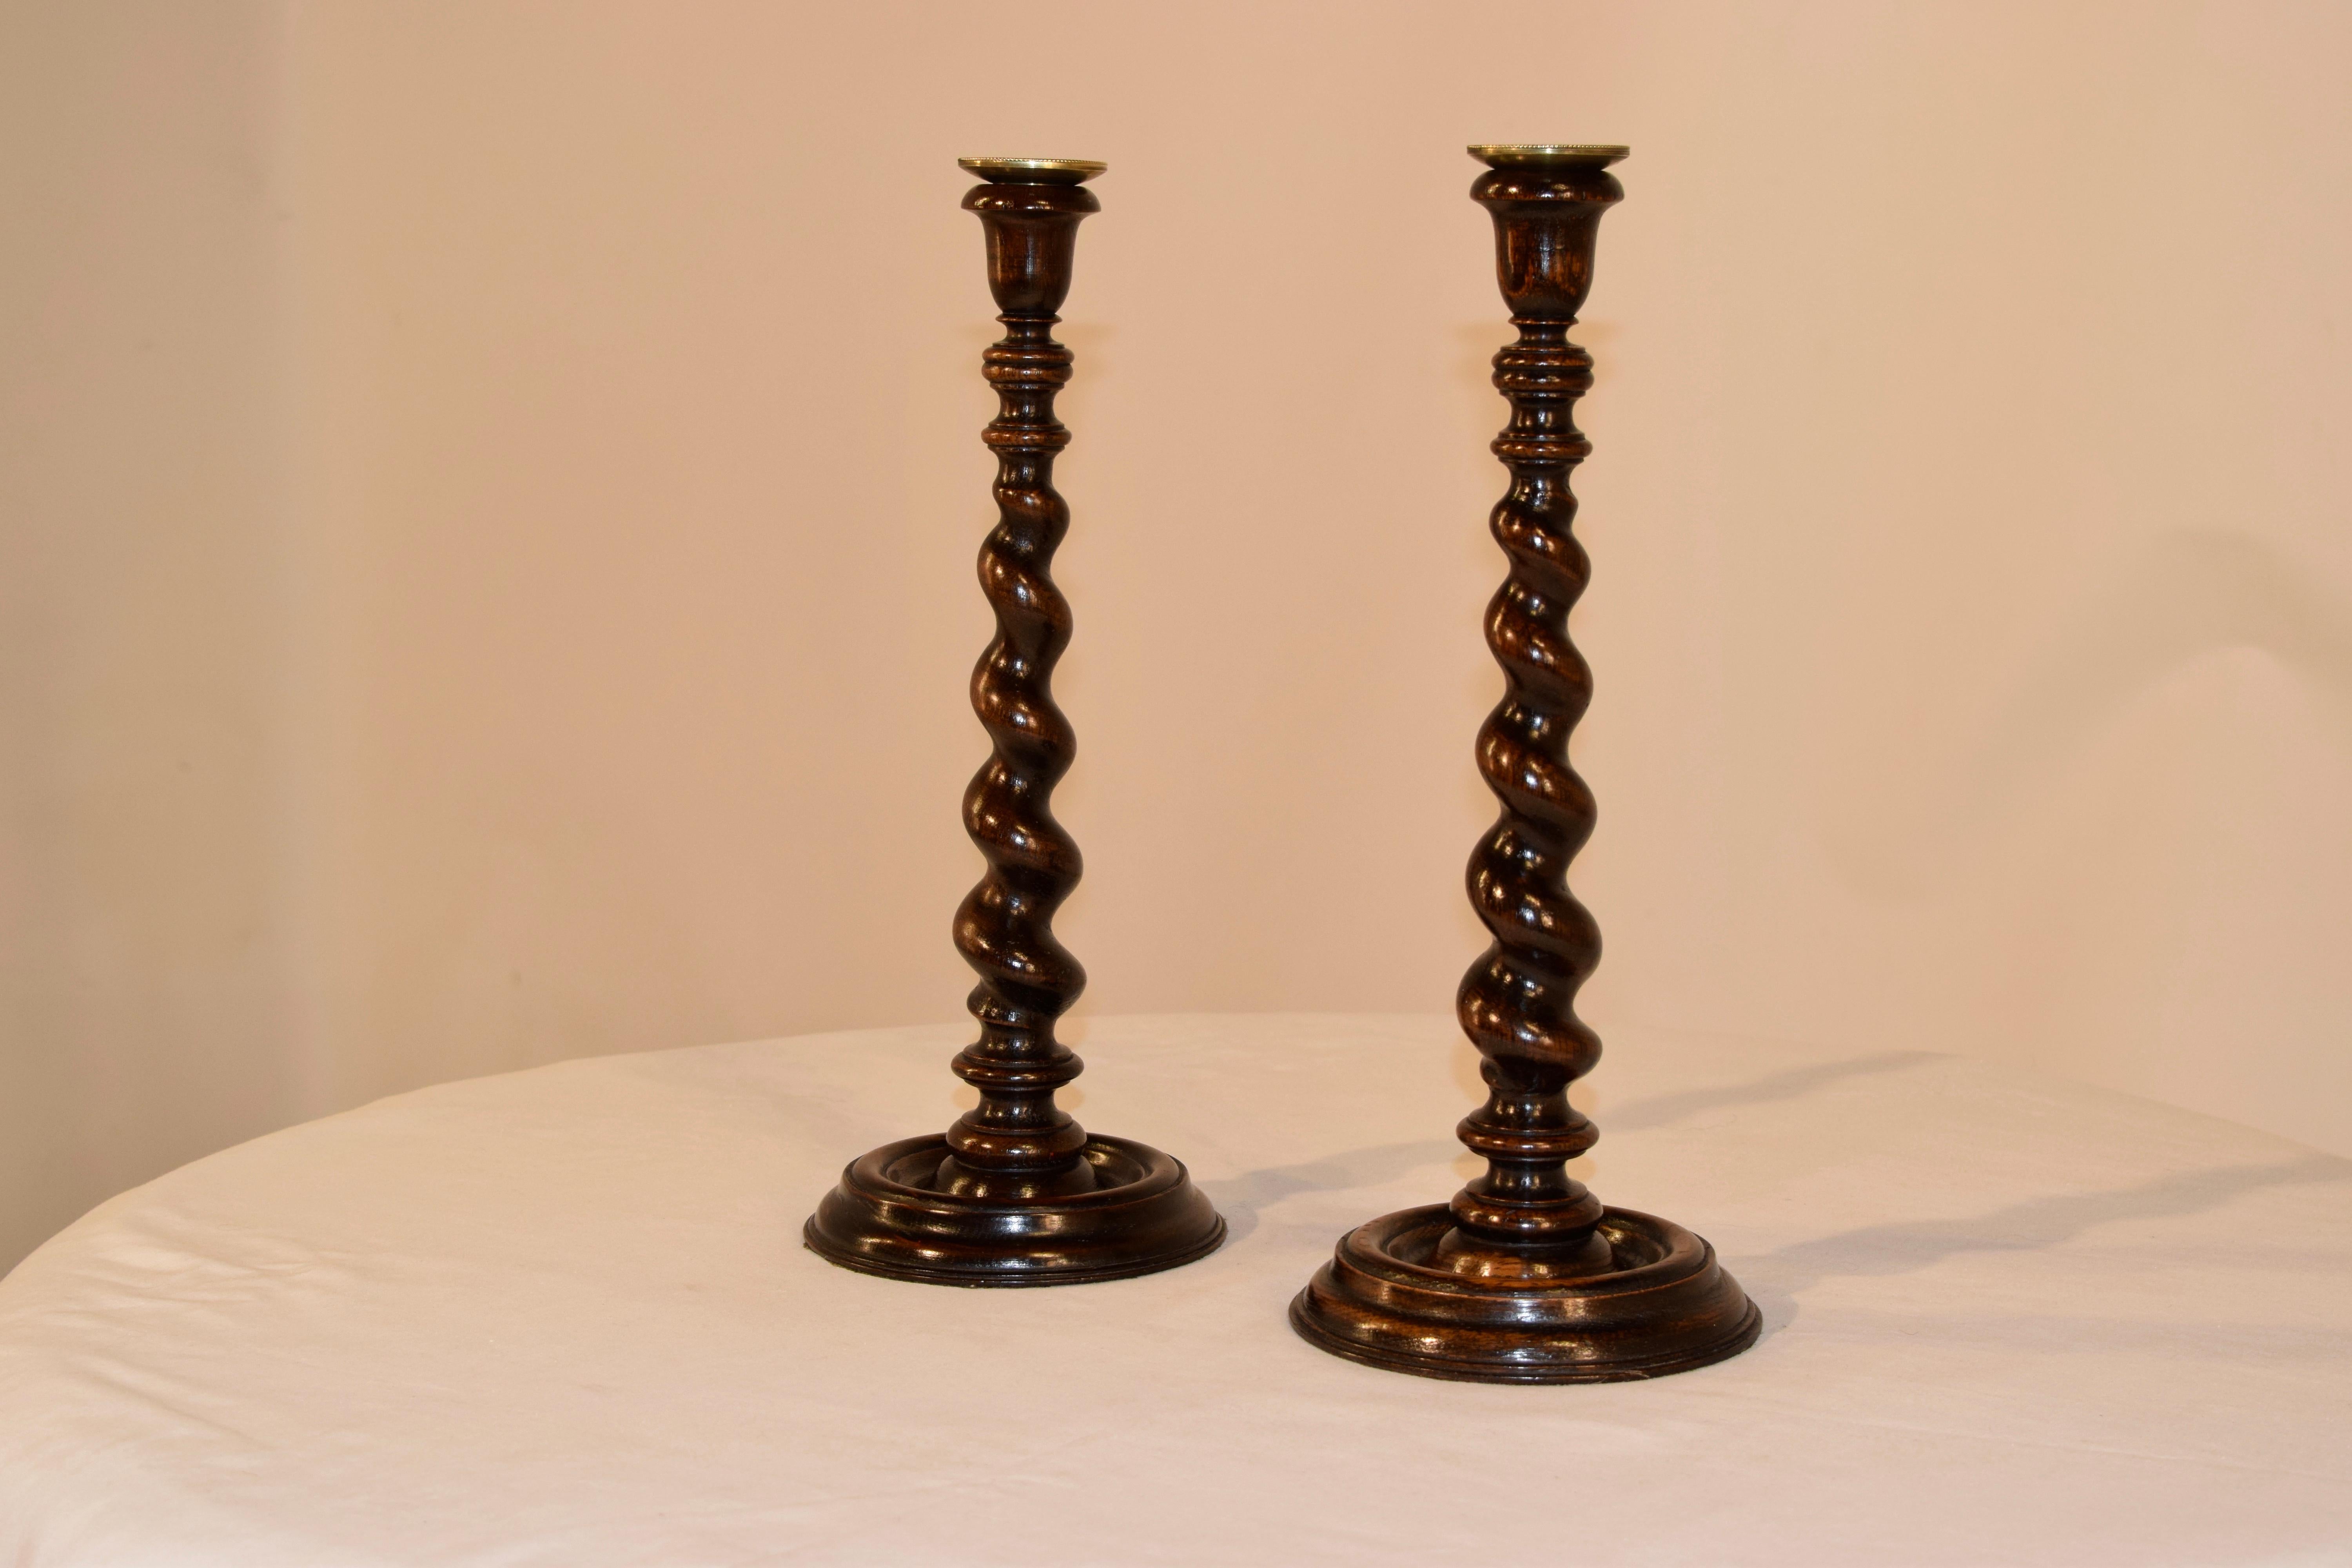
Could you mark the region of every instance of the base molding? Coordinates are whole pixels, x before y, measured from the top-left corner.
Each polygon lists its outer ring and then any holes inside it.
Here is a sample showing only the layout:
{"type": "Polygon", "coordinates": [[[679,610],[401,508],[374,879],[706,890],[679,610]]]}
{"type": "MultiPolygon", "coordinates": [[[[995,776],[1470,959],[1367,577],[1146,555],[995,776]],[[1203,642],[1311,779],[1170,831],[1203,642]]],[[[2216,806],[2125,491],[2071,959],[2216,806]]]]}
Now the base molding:
{"type": "Polygon", "coordinates": [[[938,1189],[934,1178],[949,1152],[944,1139],[935,1134],[885,1145],[853,1162],[803,1227],[804,1245],[833,1264],[861,1272],[924,1283],[973,1287],[1041,1287],[1129,1278],[1180,1266],[1212,1253],[1223,1241],[1226,1226],[1180,1161],[1139,1142],[1098,1135],[1091,1137],[1079,1156],[1097,1171],[1092,1190],[1005,1200],[964,1198],[938,1189]]]}
{"type": "Polygon", "coordinates": [[[1290,1306],[1291,1324],[1304,1339],[1330,1353],[1389,1370],[1452,1380],[1530,1384],[1627,1381],[1667,1375],[1727,1359],[1755,1342],[1761,1316],[1703,1239],[1667,1220],[1629,1210],[1607,1208],[1598,1225],[1615,1260],[1607,1271],[1568,1280],[1489,1281],[1429,1266],[1438,1241],[1454,1223],[1448,1206],[1437,1205],[1390,1214],[1351,1231],[1290,1306]]]}

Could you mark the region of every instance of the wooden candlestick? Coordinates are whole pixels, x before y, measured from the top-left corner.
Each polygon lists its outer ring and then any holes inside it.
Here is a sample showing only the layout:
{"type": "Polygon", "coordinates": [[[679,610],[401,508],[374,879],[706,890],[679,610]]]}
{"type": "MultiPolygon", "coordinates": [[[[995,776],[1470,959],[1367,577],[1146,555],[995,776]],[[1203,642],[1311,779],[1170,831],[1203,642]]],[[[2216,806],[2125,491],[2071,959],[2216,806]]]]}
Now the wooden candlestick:
{"type": "Polygon", "coordinates": [[[988,870],[956,914],[954,941],[981,980],[968,1000],[981,1036],[953,1059],[953,1070],[979,1092],[979,1103],[944,1134],[889,1143],[852,1163],[804,1227],[805,1244],[831,1261],[856,1270],[925,1282],[991,1287],[1076,1283],[1149,1273],[1203,1257],[1221,1242],[1226,1227],[1177,1160],[1138,1142],[1087,1133],[1055,1102],[1055,1091],[1080,1075],[1081,1060],[1055,1037],[1055,1024],[1086,983],[1082,967],[1052,934],[1051,918],[1080,879],[1080,852],[1050,812],[1050,793],[1074,760],[1073,730],[1051,696],[1050,675],[1072,632],[1069,606],[1049,574],[1054,552],[1068,527],[1068,507],[1051,484],[1054,457],[1070,439],[1052,405],[1071,374],[1072,355],[1050,332],[1070,284],[1076,227],[1100,203],[1083,184],[1105,165],[1076,160],[961,159],[982,181],[961,203],[983,222],[989,280],[1006,332],[983,356],[983,373],[1002,404],[982,438],[998,456],[997,522],[980,551],[980,581],[996,616],[997,634],[971,677],[972,705],[992,742],[992,753],[966,791],[963,817],[988,870]]]}
{"type": "Polygon", "coordinates": [[[1351,1231],[1292,1305],[1293,1326],[1319,1348],[1377,1366],[1435,1377],[1517,1384],[1613,1381],[1663,1375],[1729,1357],[1755,1341],[1759,1316],[1704,1240],[1662,1218],[1602,1205],[1564,1166],[1597,1141],[1593,1124],[1568,1103],[1567,1086],[1595,1065],[1601,1044],[1571,1005],[1600,954],[1598,926],[1567,889],[1566,869],[1594,824],[1591,793],[1569,764],[1568,736],[1590,701],[1590,671],[1568,637],[1567,615],[1588,580],[1588,557],[1572,537],[1571,470],[1591,450],[1572,419],[1572,403],[1591,386],[1591,358],[1566,337],[1588,292],[1598,220],[1623,194],[1607,166],[1626,155],[1623,147],[1474,146],[1469,152],[1488,166],[1470,193],[1495,220],[1498,279],[1519,338],[1496,355],[1494,383],[1511,404],[1511,422],[1492,446],[1511,476],[1490,525],[1509,560],[1509,575],[1486,613],[1486,640],[1506,678],[1505,696],[1478,733],[1476,761],[1503,809],[1468,866],[1469,896],[1494,940],[1457,991],[1457,1018],[1480,1054],[1490,1097],[1456,1131],[1489,1167],[1450,1203],[1391,1214],[1351,1231]]]}

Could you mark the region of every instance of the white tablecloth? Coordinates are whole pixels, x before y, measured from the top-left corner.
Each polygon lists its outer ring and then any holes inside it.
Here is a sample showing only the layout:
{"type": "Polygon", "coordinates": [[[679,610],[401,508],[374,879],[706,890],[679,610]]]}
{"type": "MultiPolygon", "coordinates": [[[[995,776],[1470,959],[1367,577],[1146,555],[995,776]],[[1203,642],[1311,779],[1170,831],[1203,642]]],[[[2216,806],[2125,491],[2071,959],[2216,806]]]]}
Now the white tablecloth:
{"type": "Polygon", "coordinates": [[[1348,1226],[1451,1193],[1462,1164],[1449,1128],[1473,1100],[1468,1057],[1444,1019],[1313,1016],[1095,1019],[1083,1039],[1082,1120],[1185,1158],[1233,1225],[1229,1245],[1197,1265],[1139,1280],[1048,1290],[975,1291],[895,1283],[832,1268],[799,1247],[800,1222],[853,1154],[950,1120],[956,1028],[895,1029],[584,1060],[409,1094],[231,1149],[106,1204],[0,1281],[0,1563],[139,1565],[945,1563],[2190,1564],[2352,1563],[2352,1163],[2190,1112],[1958,1058],[1894,1052],[1824,1057],[1737,1041],[1617,1031],[1587,1102],[1604,1131],[1588,1177],[1608,1201],[1674,1217],[1711,1238],[1765,1312],[1761,1343],[1719,1366],[1645,1384],[1538,1388],[1433,1383],[1339,1362],[1293,1337],[1284,1306],[1348,1226]]]}

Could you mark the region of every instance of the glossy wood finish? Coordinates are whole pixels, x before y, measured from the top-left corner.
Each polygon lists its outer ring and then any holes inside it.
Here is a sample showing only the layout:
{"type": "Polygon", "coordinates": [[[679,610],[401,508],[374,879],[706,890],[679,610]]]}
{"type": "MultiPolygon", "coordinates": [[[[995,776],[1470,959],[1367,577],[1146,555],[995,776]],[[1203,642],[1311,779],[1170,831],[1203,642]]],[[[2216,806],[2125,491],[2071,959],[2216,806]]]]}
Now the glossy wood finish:
{"type": "Polygon", "coordinates": [[[1568,1103],[1568,1086],[1596,1064],[1601,1044],[1572,1006],[1600,952],[1598,926],[1567,888],[1568,865],[1594,826],[1593,798],[1569,762],[1569,737],[1591,699],[1590,671],[1568,637],[1568,615],[1588,579],[1588,559],[1570,531],[1576,506],[1569,477],[1591,448],[1572,420],[1573,403],[1591,386],[1591,358],[1567,337],[1588,292],[1598,221],[1623,193],[1608,169],[1622,148],[1474,147],[1487,168],[1471,192],[1494,217],[1498,281],[1519,337],[1496,355],[1494,382],[1511,405],[1510,423],[1492,445],[1511,479],[1490,521],[1510,568],[1486,615],[1486,640],[1505,676],[1505,695],[1477,735],[1476,760],[1502,813],[1469,862],[1469,898],[1494,941],[1458,988],[1457,1018],[1481,1056],[1489,1098],[1456,1131],[1488,1167],[1450,1202],[1376,1219],[1349,1235],[1292,1306],[1294,1326],[1324,1350],[1391,1369],[1454,1379],[1530,1383],[1605,1381],[1659,1375],[1723,1359],[1754,1341],[1758,1315],[1704,1241],[1663,1219],[1605,1206],[1564,1167],[1597,1140],[1594,1125],[1568,1103]]]}
{"type": "Polygon", "coordinates": [[[988,868],[956,914],[953,940],[980,981],[967,1001],[980,1035],[951,1064],[980,1100],[944,1134],[887,1145],[853,1163],[805,1226],[806,1245],[843,1267],[928,1282],[984,1286],[1075,1283],[1150,1272],[1203,1257],[1222,1240],[1225,1226],[1177,1160],[1130,1141],[1087,1134],[1055,1101],[1056,1091],[1080,1074],[1081,1060],[1055,1037],[1055,1025],[1084,987],[1085,971],[1052,932],[1052,917],[1080,879],[1080,852],[1051,812],[1051,794],[1076,755],[1071,724],[1052,698],[1051,675],[1072,634],[1069,606],[1050,574],[1055,552],[1068,528],[1068,507],[1053,485],[1053,459],[1070,439],[1053,405],[1072,374],[1072,353],[1051,335],[1070,284],[1077,225],[1100,205],[1085,184],[1103,165],[1073,160],[963,159],[983,180],[962,202],[983,222],[988,277],[1005,334],[983,354],[983,373],[1002,404],[982,438],[998,457],[997,523],[980,550],[979,574],[998,629],[971,676],[971,703],[992,742],[992,754],[965,792],[964,822],[988,868]]]}

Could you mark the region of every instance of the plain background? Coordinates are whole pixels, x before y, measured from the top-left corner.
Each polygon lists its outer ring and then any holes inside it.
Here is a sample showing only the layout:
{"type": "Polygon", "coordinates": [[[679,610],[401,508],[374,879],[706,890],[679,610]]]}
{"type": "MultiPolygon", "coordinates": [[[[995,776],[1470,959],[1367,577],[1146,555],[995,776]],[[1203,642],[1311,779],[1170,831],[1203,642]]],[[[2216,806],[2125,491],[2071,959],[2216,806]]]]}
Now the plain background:
{"type": "Polygon", "coordinates": [[[1599,675],[1578,755],[1602,807],[1576,882],[1608,934],[1592,1019],[2037,1064],[2352,1152],[2352,554],[2345,297],[2352,240],[2352,7],[2333,4],[1024,5],[45,3],[0,10],[0,1264],[108,1194],[237,1139],[425,1082],[591,1053],[955,1016],[967,984],[946,922],[977,869],[955,803],[984,749],[963,686],[989,626],[970,563],[991,516],[978,353],[992,333],[960,153],[1106,158],[1063,334],[1079,354],[1062,480],[1076,516],[1060,570],[1080,623],[1060,686],[1083,752],[1060,804],[1090,863],[1061,929],[1095,976],[1082,1010],[1442,1010],[1479,943],[1459,875],[1490,811],[1468,745],[1497,684],[1476,626],[1501,565],[1482,521],[1500,486],[1486,359],[1505,336],[1466,141],[1630,142],[1582,339],[1599,357],[1581,524],[1597,572],[1576,630],[1599,675]]]}

